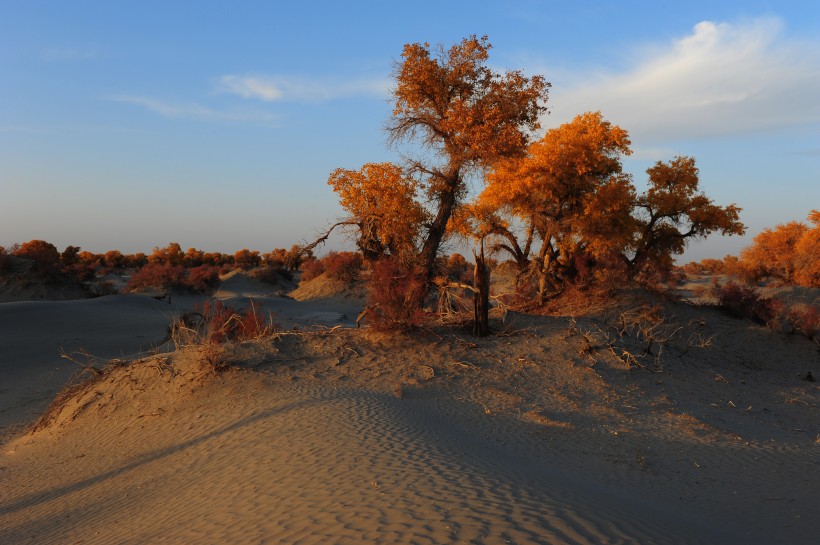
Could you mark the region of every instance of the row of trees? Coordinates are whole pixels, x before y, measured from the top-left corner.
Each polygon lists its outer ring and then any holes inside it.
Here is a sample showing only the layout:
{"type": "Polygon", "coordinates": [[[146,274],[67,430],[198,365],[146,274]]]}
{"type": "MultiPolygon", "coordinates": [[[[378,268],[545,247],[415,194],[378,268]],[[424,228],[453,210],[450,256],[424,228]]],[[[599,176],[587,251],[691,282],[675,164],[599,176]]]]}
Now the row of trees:
{"type": "Polygon", "coordinates": [[[739,256],[728,255],[723,259],[705,259],[698,263],[686,265],[686,271],[720,273],[738,276],[744,282],[754,284],[766,279],[773,279],[786,284],[820,288],[820,211],[812,210],[807,217],[809,224],[795,221],[767,228],[754,238],[752,244],[743,250],[739,256]]]}
{"type": "Polygon", "coordinates": [[[172,242],[164,247],[157,247],[149,254],[142,253],[124,254],[116,249],[98,254],[81,250],[80,246],[67,246],[61,253],[53,244],[43,240],[32,240],[27,242],[7,248],[0,247],[0,258],[11,255],[31,259],[39,263],[44,270],[51,272],[63,271],[77,276],[81,279],[87,279],[100,269],[140,269],[148,265],[167,265],[189,269],[203,266],[220,267],[236,267],[247,269],[263,266],[279,269],[297,270],[302,262],[313,258],[312,253],[295,244],[290,250],[279,248],[263,254],[258,251],[243,249],[231,254],[215,252],[205,252],[192,247],[184,251],[178,243],[172,242]]]}
{"type": "Polygon", "coordinates": [[[626,279],[637,279],[672,268],[673,256],[682,253],[688,240],[717,232],[727,235],[744,233],[736,205],[719,206],[701,192],[694,158],[682,157],[658,163],[647,171],[649,189],[639,195],[629,175],[622,170],[622,158],[631,153],[628,132],[606,121],[599,112],[587,113],[534,139],[546,107],[550,84],[540,76],[526,77],[519,71],[496,73],[486,65],[491,46],[486,38],[472,36],[447,49],[418,43],[406,45],[394,70],[393,113],[386,126],[390,145],[411,144],[403,164],[383,163],[367,164],[356,170],[336,169],[328,180],[349,216],[335,226],[354,226],[357,244],[367,261],[393,260],[405,275],[415,275],[422,284],[430,286],[436,273],[436,259],[446,238],[458,235],[476,243],[476,271],[484,271],[484,244],[516,260],[521,278],[536,278],[540,300],[572,281],[591,281],[615,274],[626,279]],[[482,192],[470,199],[472,182],[481,182],[482,192]]]}

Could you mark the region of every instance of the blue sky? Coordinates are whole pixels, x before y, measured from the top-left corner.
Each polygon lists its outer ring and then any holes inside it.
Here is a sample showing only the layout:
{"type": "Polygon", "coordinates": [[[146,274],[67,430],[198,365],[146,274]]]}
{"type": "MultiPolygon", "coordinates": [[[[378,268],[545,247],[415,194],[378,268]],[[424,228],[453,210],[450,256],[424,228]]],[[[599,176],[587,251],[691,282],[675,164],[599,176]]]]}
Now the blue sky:
{"type": "Polygon", "coordinates": [[[553,86],[544,128],[556,126],[585,111],[598,110],[631,133],[635,154],[624,163],[641,188],[648,165],[680,155],[696,156],[704,190],[719,203],[737,202],[750,232],[746,238],[714,237],[691,245],[683,260],[737,253],[761,229],[791,220],[802,220],[820,201],[820,6],[811,1],[567,2],[306,2],[0,1],[0,246],[41,237],[62,248],[71,243],[92,251],[146,251],[173,241],[211,251],[234,251],[243,247],[265,251],[307,240],[343,213],[326,181],[332,169],[398,158],[385,144],[383,126],[389,115],[390,68],[408,41],[452,44],[471,34],[488,35],[493,46],[489,63],[498,70],[517,69],[544,75],[553,86]]]}

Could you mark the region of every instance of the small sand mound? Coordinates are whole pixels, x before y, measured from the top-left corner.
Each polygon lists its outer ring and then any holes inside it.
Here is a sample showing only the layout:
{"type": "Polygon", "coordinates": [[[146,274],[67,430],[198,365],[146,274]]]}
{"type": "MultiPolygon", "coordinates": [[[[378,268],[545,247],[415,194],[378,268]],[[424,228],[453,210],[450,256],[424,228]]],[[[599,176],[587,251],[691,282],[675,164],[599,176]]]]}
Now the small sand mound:
{"type": "Polygon", "coordinates": [[[85,299],[89,297],[88,291],[79,283],[63,273],[46,271],[36,262],[29,259],[11,256],[8,270],[0,273],[0,303],[26,301],[55,301],[85,299]]]}
{"type": "Polygon", "coordinates": [[[262,281],[254,277],[251,273],[238,269],[220,276],[221,283],[213,297],[221,299],[239,297],[254,297],[277,296],[285,295],[293,289],[293,284],[283,277],[280,281],[272,283],[262,281]]]}
{"type": "Polygon", "coordinates": [[[221,347],[191,347],[171,354],[158,355],[132,362],[114,360],[104,369],[86,369],[86,377],[78,377],[77,381],[62,390],[32,429],[30,434],[22,440],[42,435],[52,436],[72,426],[79,419],[111,418],[115,413],[126,421],[163,414],[176,400],[186,397],[200,388],[216,375],[212,361],[219,356],[214,351],[221,347]],[[210,349],[212,354],[205,354],[210,349]]]}
{"type": "Polygon", "coordinates": [[[300,282],[299,287],[290,293],[291,297],[299,301],[334,300],[340,300],[355,301],[363,303],[367,300],[366,287],[361,283],[350,283],[332,277],[327,273],[323,273],[317,277],[309,280],[300,282]]]}

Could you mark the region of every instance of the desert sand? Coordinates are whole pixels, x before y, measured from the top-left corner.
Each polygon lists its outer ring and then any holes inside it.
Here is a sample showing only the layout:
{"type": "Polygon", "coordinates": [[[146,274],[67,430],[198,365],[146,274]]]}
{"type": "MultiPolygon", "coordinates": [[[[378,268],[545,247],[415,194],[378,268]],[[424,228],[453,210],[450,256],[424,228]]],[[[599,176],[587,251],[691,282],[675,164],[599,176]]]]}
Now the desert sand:
{"type": "Polygon", "coordinates": [[[315,286],[292,297],[242,276],[227,277],[216,295],[238,306],[250,297],[281,324],[280,332],[268,338],[213,349],[201,346],[173,348],[166,333],[171,317],[195,305],[197,298],[118,295],[89,300],[0,303],[0,543],[581,543],[815,543],[820,531],[820,413],[820,388],[806,376],[820,377],[818,346],[807,338],[777,332],[706,309],[634,293],[610,303],[567,309],[557,317],[493,311],[494,336],[473,339],[458,315],[407,335],[354,328],[361,297],[315,286]],[[60,348],[70,353],[83,348],[108,370],[85,384],[31,428],[78,365],[60,356],[60,348]],[[655,327],[652,352],[629,366],[624,351],[637,355],[647,341],[638,330],[655,327]]]}

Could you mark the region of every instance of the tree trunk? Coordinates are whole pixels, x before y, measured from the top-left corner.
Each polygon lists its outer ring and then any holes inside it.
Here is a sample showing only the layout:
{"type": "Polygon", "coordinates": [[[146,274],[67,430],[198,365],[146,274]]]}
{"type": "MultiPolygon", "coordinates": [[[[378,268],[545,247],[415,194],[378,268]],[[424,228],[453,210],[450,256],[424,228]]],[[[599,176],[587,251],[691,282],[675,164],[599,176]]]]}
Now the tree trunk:
{"type": "Polygon", "coordinates": [[[425,277],[425,283],[429,286],[432,280],[439,248],[446,232],[448,222],[456,205],[456,194],[459,188],[461,181],[458,169],[450,169],[456,172],[450,175],[442,182],[444,187],[436,197],[438,203],[436,216],[428,229],[421,251],[421,263],[425,277]]]}
{"type": "Polygon", "coordinates": [[[490,272],[485,260],[483,244],[482,238],[480,254],[474,254],[475,259],[474,276],[473,286],[474,286],[473,298],[474,302],[474,335],[480,337],[487,336],[489,332],[488,318],[489,310],[490,272]]]}

